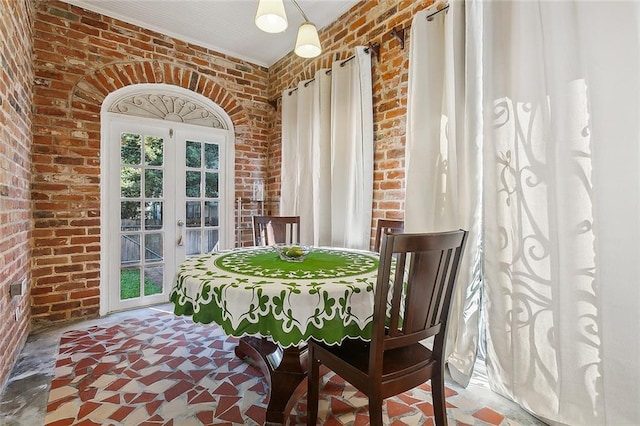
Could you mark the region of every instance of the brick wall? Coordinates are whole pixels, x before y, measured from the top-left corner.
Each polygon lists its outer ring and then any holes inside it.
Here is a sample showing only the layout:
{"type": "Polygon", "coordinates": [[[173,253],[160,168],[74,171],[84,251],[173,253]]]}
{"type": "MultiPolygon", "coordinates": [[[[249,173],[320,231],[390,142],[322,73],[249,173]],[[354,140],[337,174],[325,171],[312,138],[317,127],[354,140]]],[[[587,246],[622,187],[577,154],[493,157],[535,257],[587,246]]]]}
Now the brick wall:
{"type": "Polygon", "coordinates": [[[33,170],[32,196],[34,201],[32,316],[35,324],[93,317],[99,314],[100,240],[100,109],[102,101],[110,92],[131,84],[142,83],[166,83],[190,89],[211,99],[225,109],[233,121],[236,135],[236,197],[250,197],[253,179],[265,179],[269,124],[274,110],[267,102],[268,69],[57,1],[36,2],[34,37],[33,170]]]}
{"type": "Polygon", "coordinates": [[[29,327],[29,293],[11,298],[9,294],[9,287],[11,283],[29,280],[31,210],[29,188],[31,177],[30,163],[31,135],[31,101],[32,95],[31,82],[33,75],[31,56],[33,7],[29,0],[0,0],[0,355],[0,389],[4,385],[14,361],[26,338],[29,327]]]}
{"type": "MultiPolygon", "coordinates": [[[[330,68],[333,61],[345,59],[353,55],[354,47],[380,43],[380,56],[372,58],[372,70],[374,121],[374,181],[372,239],[377,218],[403,219],[404,203],[404,158],[407,90],[408,83],[409,36],[412,17],[419,11],[432,4],[434,0],[367,0],[361,2],[319,33],[323,51],[320,56],[312,60],[300,58],[292,53],[282,59],[269,68],[269,100],[276,100],[285,89],[296,87],[299,81],[313,78],[317,69],[330,68]],[[405,29],[406,39],[404,49],[400,48],[400,43],[391,33],[394,28],[405,29]]],[[[279,197],[280,149],[280,115],[278,112],[270,128],[272,139],[269,157],[268,196],[275,198],[279,197]]]]}

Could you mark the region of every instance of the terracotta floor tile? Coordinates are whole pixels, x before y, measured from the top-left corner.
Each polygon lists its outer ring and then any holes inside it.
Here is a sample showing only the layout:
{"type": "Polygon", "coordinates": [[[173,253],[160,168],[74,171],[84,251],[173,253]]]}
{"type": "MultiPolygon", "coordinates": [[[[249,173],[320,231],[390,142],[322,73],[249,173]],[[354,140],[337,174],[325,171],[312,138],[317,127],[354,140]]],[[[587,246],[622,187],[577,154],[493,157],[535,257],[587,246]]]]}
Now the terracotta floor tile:
{"type": "Polygon", "coordinates": [[[434,411],[433,406],[431,402],[421,402],[415,405],[421,412],[422,412],[427,416],[432,416],[434,415],[434,411]]]}
{"type": "Polygon", "coordinates": [[[206,425],[213,424],[214,420],[214,412],[212,411],[201,411],[196,414],[197,419],[204,425],[206,425]]]}
{"type": "Polygon", "coordinates": [[[353,412],[353,406],[346,401],[344,401],[340,398],[331,398],[330,411],[333,416],[338,416],[343,413],[353,412]]]}
{"type": "Polygon", "coordinates": [[[215,413],[217,418],[222,415],[222,414],[238,404],[241,400],[241,396],[231,397],[223,397],[218,398],[218,402],[215,413]]]}
{"type": "Polygon", "coordinates": [[[164,397],[166,401],[171,401],[179,396],[183,394],[193,386],[189,382],[182,380],[176,384],[176,385],[164,392],[164,397]]]}
{"type": "Polygon", "coordinates": [[[79,422],[74,423],[74,426],[103,426],[103,424],[102,423],[98,423],[89,419],[84,419],[86,420],[77,421],[79,422]]]}
{"type": "Polygon", "coordinates": [[[415,397],[410,393],[408,392],[403,394],[398,395],[398,399],[402,400],[405,404],[410,405],[411,405],[422,402],[422,400],[415,397]]]}
{"type": "MultiPolygon", "coordinates": [[[[216,402],[215,398],[207,391],[201,391],[194,399],[189,402],[192,404],[212,403],[216,402]]],[[[211,404],[214,405],[216,404],[211,404]]]]}
{"type": "Polygon", "coordinates": [[[70,383],[72,382],[72,378],[66,377],[58,379],[54,379],[52,380],[50,389],[56,389],[65,386],[70,383]]]}
{"type": "Polygon", "coordinates": [[[146,404],[145,403],[145,408],[149,416],[153,416],[164,402],[165,401],[159,400],[161,399],[157,399],[155,400],[150,402],[146,404]]]}
{"type": "Polygon", "coordinates": [[[163,379],[169,375],[171,373],[164,371],[155,371],[155,372],[149,375],[141,377],[138,381],[146,386],[148,386],[158,381],[163,379]]]}
{"type": "Polygon", "coordinates": [[[106,390],[116,391],[118,390],[130,382],[130,378],[119,378],[106,387],[106,390]]]}
{"type": "Polygon", "coordinates": [[[212,393],[220,395],[233,396],[239,395],[238,394],[237,388],[232,385],[229,383],[224,382],[219,386],[215,389],[212,390],[212,393]]]}
{"type": "Polygon", "coordinates": [[[120,396],[121,395],[117,394],[104,399],[101,401],[99,402],[108,403],[117,404],[119,405],[121,403],[120,396]]]}
{"type": "Polygon", "coordinates": [[[388,399],[385,403],[389,418],[393,418],[398,417],[415,411],[415,408],[412,407],[403,403],[398,402],[396,400],[388,399]]]}
{"type": "Polygon", "coordinates": [[[174,371],[167,375],[167,379],[178,381],[182,381],[191,382],[193,377],[186,372],[180,371],[174,371]]]}
{"type": "Polygon", "coordinates": [[[203,369],[199,370],[189,370],[188,374],[196,383],[200,381],[203,378],[213,373],[213,370],[203,369]]]}
{"type": "Polygon", "coordinates": [[[75,420],[75,418],[67,418],[69,419],[64,419],[58,420],[54,422],[48,424],[47,426],[66,426],[74,424],[75,420]]]}
{"type": "Polygon", "coordinates": [[[109,418],[118,422],[120,422],[124,419],[135,409],[134,407],[126,406],[122,406],[116,410],[109,418]]]}
{"type": "Polygon", "coordinates": [[[144,392],[134,398],[131,402],[133,404],[138,404],[150,402],[155,400],[158,398],[158,394],[148,392],[144,392]]]}
{"type": "Polygon", "coordinates": [[[499,425],[504,419],[503,415],[487,407],[484,407],[478,411],[473,414],[473,416],[483,421],[492,425],[499,425]]]}
{"type": "Polygon", "coordinates": [[[82,404],[78,413],[76,416],[78,419],[82,419],[99,407],[101,405],[98,403],[92,402],[89,402],[82,404]]]}
{"type": "Polygon", "coordinates": [[[265,422],[266,410],[266,405],[264,409],[262,406],[252,405],[246,409],[244,415],[249,419],[253,420],[256,424],[261,425],[265,422]]]}
{"type": "Polygon", "coordinates": [[[238,424],[244,424],[244,418],[238,406],[235,405],[230,407],[225,411],[220,414],[217,410],[215,417],[217,419],[226,420],[238,424]]]}

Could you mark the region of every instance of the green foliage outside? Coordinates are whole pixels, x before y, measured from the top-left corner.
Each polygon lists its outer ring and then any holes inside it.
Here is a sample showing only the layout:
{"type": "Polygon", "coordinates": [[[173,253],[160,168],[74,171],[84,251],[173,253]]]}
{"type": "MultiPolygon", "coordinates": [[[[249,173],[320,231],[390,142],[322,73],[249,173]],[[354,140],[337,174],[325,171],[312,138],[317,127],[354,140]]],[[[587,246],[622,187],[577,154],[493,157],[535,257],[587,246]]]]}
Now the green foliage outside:
{"type": "MultiPolygon", "coordinates": [[[[121,138],[121,197],[126,198],[139,198],[154,199],[163,197],[163,171],[159,168],[155,170],[154,166],[160,167],[164,165],[163,139],[159,137],[146,136],[132,133],[122,133],[121,138]],[[143,195],[141,189],[143,184],[145,189],[143,195]],[[147,167],[142,175],[143,166],[147,167]]],[[[219,197],[219,191],[218,186],[219,148],[216,144],[187,141],[185,163],[187,167],[200,168],[204,165],[208,171],[204,173],[205,185],[204,192],[206,197],[219,197]]],[[[201,197],[201,192],[203,175],[202,171],[192,170],[186,172],[186,197],[201,197]]],[[[140,220],[143,206],[138,202],[122,202],[121,207],[121,219],[140,220]]]]}
{"type": "MultiPolygon", "coordinates": [[[[120,277],[120,296],[122,300],[140,297],[140,287],[139,282],[140,272],[136,269],[122,269],[120,277]]],[[[149,278],[145,277],[144,288],[145,295],[158,294],[162,292],[162,286],[150,280],[149,278]]]]}
{"type": "MultiPolygon", "coordinates": [[[[121,137],[121,161],[123,165],[121,169],[121,196],[125,198],[141,198],[141,183],[143,178],[140,167],[142,162],[148,166],[162,166],[164,161],[163,156],[163,138],[146,136],[143,146],[143,136],[139,134],[123,133],[121,137]]],[[[163,184],[163,175],[160,169],[146,169],[144,177],[146,198],[158,198],[162,196],[163,184]]],[[[124,203],[121,207],[121,218],[139,219],[140,211],[138,203],[124,203]]]]}

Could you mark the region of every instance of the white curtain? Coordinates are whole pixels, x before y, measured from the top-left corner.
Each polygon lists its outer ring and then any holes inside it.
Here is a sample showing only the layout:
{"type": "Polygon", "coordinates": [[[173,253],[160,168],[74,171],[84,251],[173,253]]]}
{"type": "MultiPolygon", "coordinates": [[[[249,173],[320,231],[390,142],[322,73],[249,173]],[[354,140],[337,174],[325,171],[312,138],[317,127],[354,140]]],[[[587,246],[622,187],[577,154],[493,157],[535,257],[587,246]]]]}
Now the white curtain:
{"type": "Polygon", "coordinates": [[[315,106],[314,91],[310,81],[301,81],[295,90],[285,90],[282,95],[283,114],[282,123],[282,165],[280,211],[280,215],[295,215],[300,216],[300,242],[304,244],[311,244],[314,237],[313,181],[311,172],[314,160],[312,156],[316,137],[317,117],[315,106]]]}
{"type": "MultiPolygon", "coordinates": [[[[444,198],[448,196],[465,204],[460,190],[448,192],[452,177],[464,175],[463,171],[452,174],[450,142],[454,139],[458,165],[476,163],[471,160],[461,161],[461,143],[482,162],[479,175],[482,211],[474,225],[481,223],[483,314],[486,321],[487,368],[491,387],[551,424],[582,425],[637,425],[640,412],[640,213],[640,4],[635,2],[549,2],[545,1],[495,2],[468,0],[464,23],[455,20],[456,2],[445,19],[428,23],[428,34],[412,33],[411,42],[416,45],[422,40],[430,59],[417,60],[409,76],[424,75],[431,94],[438,98],[426,106],[410,100],[416,89],[411,83],[407,135],[407,225],[411,230],[453,224],[441,215],[450,207],[444,198]],[[464,25],[465,78],[464,83],[464,101],[455,103],[464,105],[464,137],[446,106],[451,103],[450,81],[458,81],[456,64],[451,70],[447,24],[464,25]],[[429,148],[414,146],[421,141],[408,133],[423,129],[429,148]],[[422,161],[431,171],[422,176],[409,171],[422,161]],[[414,200],[415,192],[426,192],[430,199],[414,200]],[[432,24],[444,24],[444,36],[440,34],[432,24]],[[417,117],[429,117],[430,124],[416,122],[417,117]]],[[[448,366],[456,366],[455,350],[467,341],[458,328],[448,366]]],[[[454,57],[461,44],[453,42],[454,57]]],[[[476,333],[473,321],[468,334],[476,333]]]]}
{"type": "Polygon", "coordinates": [[[640,421],[640,190],[640,4],[635,2],[526,2],[483,2],[485,102],[487,125],[483,153],[485,168],[485,260],[484,271],[489,377],[493,387],[552,424],[589,425],[613,425],[636,424],[640,421]]]}
{"type": "Polygon", "coordinates": [[[449,12],[441,12],[428,21],[427,17],[437,10],[435,5],[415,15],[411,26],[407,117],[405,227],[406,232],[437,232],[463,228],[470,232],[460,272],[449,324],[447,354],[449,371],[454,380],[464,385],[470,380],[476,358],[480,309],[481,259],[481,174],[480,139],[482,124],[478,94],[481,83],[480,76],[474,72],[466,73],[475,63],[474,57],[465,58],[465,13],[464,2],[451,3],[449,12]]]}
{"type": "Polygon", "coordinates": [[[279,210],[281,215],[297,215],[298,174],[297,121],[297,107],[298,101],[297,90],[285,90],[282,94],[282,122],[281,126],[282,130],[281,167],[281,193],[279,210]]]}
{"type": "Polygon", "coordinates": [[[332,80],[330,70],[321,69],[316,74],[313,86],[314,94],[314,114],[315,120],[313,152],[312,156],[313,190],[313,245],[318,246],[329,246],[331,242],[331,84],[332,80]]]}
{"type": "Polygon", "coordinates": [[[297,115],[297,137],[296,145],[298,154],[297,159],[298,172],[297,175],[297,183],[296,212],[301,218],[300,228],[301,232],[301,242],[308,244],[313,240],[314,219],[313,210],[313,189],[312,174],[308,172],[312,170],[313,160],[312,156],[315,134],[317,114],[314,108],[314,89],[304,82],[299,82],[297,93],[298,98],[297,115]]]}
{"type": "Polygon", "coordinates": [[[334,62],[332,69],[331,124],[331,173],[332,185],[331,190],[332,246],[368,250],[370,245],[373,193],[373,119],[371,65],[371,58],[364,47],[356,47],[355,58],[347,62],[334,62]]]}
{"type": "Polygon", "coordinates": [[[364,47],[357,47],[353,60],[335,62],[331,70],[319,70],[313,79],[299,83],[296,91],[289,90],[283,91],[282,114],[282,185],[280,211],[282,215],[299,215],[301,222],[301,242],[307,244],[336,246],[363,249],[369,249],[372,211],[373,175],[373,119],[371,69],[371,59],[364,47]]]}

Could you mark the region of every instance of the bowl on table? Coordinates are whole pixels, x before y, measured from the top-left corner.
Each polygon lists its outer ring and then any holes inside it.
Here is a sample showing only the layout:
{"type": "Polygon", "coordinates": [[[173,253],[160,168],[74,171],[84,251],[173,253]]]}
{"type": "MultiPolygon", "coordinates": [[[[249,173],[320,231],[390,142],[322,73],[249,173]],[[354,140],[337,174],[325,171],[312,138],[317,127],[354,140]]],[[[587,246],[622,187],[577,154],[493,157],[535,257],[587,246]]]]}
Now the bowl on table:
{"type": "Polygon", "coordinates": [[[292,262],[302,262],[306,258],[310,251],[310,247],[301,245],[290,245],[280,244],[275,246],[277,252],[280,258],[285,261],[292,262]]]}

